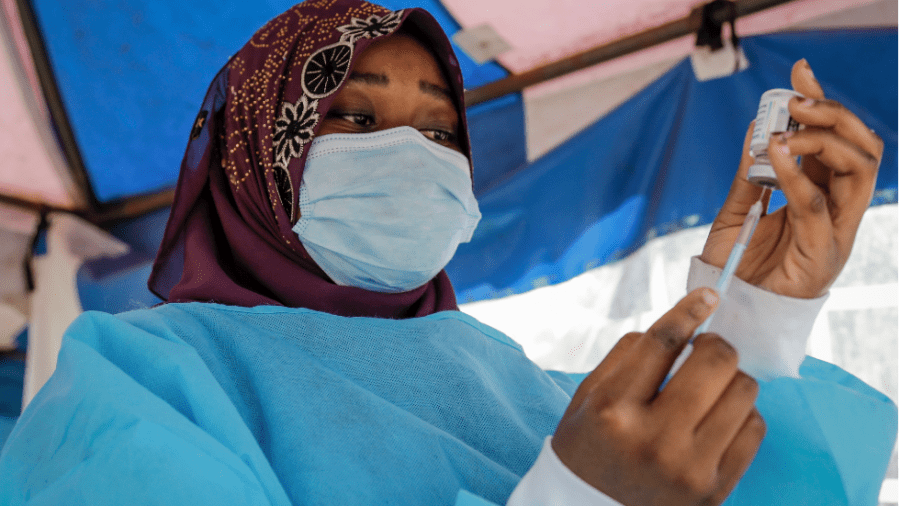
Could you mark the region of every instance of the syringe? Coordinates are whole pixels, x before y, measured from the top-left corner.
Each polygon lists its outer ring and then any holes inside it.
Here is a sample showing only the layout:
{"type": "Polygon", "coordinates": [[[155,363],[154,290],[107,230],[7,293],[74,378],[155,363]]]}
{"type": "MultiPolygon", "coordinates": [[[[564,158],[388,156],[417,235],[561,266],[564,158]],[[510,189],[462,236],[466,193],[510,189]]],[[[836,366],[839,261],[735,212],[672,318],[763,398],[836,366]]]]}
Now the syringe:
{"type": "MultiPolygon", "coordinates": [[[[767,202],[767,198],[771,192],[771,188],[765,188],[758,201],[752,205],[748,212],[726,263],[718,280],[715,288],[720,298],[720,305],[724,301],[725,295],[736,270],[751,239],[762,214],[763,202],[767,202]]],[[[715,311],[696,330],[691,339],[691,343],[700,334],[707,331],[715,311]]]]}

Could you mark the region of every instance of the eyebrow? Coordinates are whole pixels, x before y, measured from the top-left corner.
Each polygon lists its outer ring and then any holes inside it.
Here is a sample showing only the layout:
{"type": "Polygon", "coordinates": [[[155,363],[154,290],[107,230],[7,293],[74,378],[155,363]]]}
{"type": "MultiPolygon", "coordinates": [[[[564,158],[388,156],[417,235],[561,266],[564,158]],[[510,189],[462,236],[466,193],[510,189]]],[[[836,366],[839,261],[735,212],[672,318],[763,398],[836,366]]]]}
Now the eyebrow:
{"type": "Polygon", "coordinates": [[[356,72],[352,72],[348,80],[362,82],[368,84],[380,86],[388,86],[389,81],[386,75],[382,74],[356,72]]]}
{"type": "MultiPolygon", "coordinates": [[[[390,82],[388,77],[382,74],[359,72],[352,72],[348,80],[361,82],[372,85],[381,86],[387,86],[390,82]]],[[[442,86],[419,80],[419,88],[422,92],[439,98],[448,100],[453,103],[453,96],[450,90],[442,86]]]]}

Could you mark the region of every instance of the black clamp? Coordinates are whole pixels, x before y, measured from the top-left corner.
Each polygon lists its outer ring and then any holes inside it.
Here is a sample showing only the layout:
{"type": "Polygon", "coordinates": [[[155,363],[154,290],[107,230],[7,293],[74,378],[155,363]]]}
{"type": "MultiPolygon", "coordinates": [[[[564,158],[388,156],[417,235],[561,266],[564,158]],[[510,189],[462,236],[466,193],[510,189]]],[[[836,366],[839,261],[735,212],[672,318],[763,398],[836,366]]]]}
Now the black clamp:
{"type": "Polygon", "coordinates": [[[723,48],[724,44],[722,40],[722,27],[727,21],[731,26],[731,41],[735,50],[739,44],[739,39],[736,33],[735,25],[735,21],[737,17],[737,9],[735,3],[730,0],[714,0],[700,7],[701,25],[697,33],[696,46],[706,46],[715,51],[723,48]]]}
{"type": "Polygon", "coordinates": [[[46,233],[49,227],[49,222],[48,217],[49,209],[43,208],[40,212],[40,219],[35,231],[30,242],[29,251],[24,261],[24,272],[27,290],[30,294],[35,288],[35,281],[31,263],[34,256],[38,254],[43,254],[47,252],[37,250],[41,249],[41,241],[44,240],[44,248],[46,243],[46,233]]]}

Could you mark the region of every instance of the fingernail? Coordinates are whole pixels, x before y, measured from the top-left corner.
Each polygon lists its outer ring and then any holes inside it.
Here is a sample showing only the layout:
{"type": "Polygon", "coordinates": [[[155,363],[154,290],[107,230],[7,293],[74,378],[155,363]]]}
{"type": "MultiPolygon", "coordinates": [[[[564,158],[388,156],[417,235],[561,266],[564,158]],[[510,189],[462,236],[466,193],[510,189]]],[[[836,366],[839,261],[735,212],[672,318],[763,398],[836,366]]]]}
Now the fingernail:
{"type": "Polygon", "coordinates": [[[780,152],[782,154],[785,156],[791,156],[791,153],[790,146],[785,143],[778,146],[777,148],[780,152]]]}
{"type": "Polygon", "coordinates": [[[801,101],[801,105],[805,107],[811,107],[816,104],[817,100],[810,98],[806,98],[801,101]]]}
{"type": "Polygon", "coordinates": [[[718,303],[719,299],[718,294],[712,289],[707,288],[702,291],[702,297],[705,304],[710,307],[714,306],[718,303]]]}

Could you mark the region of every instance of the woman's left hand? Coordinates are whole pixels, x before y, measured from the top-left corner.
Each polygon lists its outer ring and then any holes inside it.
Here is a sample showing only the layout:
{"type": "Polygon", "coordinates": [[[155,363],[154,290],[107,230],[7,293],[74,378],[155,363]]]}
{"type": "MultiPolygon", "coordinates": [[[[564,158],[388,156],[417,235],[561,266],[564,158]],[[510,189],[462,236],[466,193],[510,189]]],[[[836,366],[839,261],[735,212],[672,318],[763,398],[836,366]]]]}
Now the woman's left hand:
{"type": "MultiPolygon", "coordinates": [[[[857,117],[838,102],[826,99],[807,62],[803,59],[793,66],[791,78],[793,88],[808,99],[792,98],[789,104],[790,114],[806,128],[785,136],[773,135],[768,148],[772,165],[788,205],[762,218],[735,274],[744,281],[775,293],[798,298],[814,298],[824,295],[847,261],[860,222],[872,199],[878,169],[883,151],[883,141],[857,117]],[[801,165],[797,166],[795,158],[802,155],[801,165]]],[[[749,208],[760,198],[762,188],[747,181],[746,176],[753,159],[748,153],[753,124],[746,137],[739,169],[725,203],[713,224],[701,257],[708,264],[723,268],[749,208]]]]}

